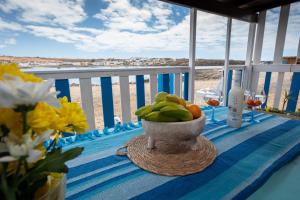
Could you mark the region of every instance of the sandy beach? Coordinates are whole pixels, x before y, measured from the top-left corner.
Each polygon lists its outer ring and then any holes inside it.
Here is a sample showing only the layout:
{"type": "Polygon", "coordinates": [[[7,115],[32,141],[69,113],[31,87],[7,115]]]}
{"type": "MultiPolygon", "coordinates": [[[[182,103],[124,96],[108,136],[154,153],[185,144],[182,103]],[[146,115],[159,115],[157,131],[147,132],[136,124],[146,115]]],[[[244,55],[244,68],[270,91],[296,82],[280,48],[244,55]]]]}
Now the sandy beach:
{"type": "MultiPolygon", "coordinates": [[[[94,85],[93,88],[93,97],[95,113],[96,127],[98,129],[102,129],[104,126],[103,121],[102,100],[101,91],[101,87],[94,85]]],[[[206,88],[216,88],[219,83],[219,79],[210,79],[206,76],[205,78],[201,76],[202,79],[195,81],[195,91],[206,88]]],[[[113,87],[114,112],[114,114],[122,119],[121,114],[120,91],[119,84],[114,84],[113,87]]],[[[134,113],[136,109],[136,86],[133,82],[130,86],[130,93],[131,115],[131,120],[136,121],[137,119],[134,113]]],[[[268,105],[272,106],[273,104],[275,90],[277,78],[277,73],[273,73],[272,75],[270,91],[269,96],[268,105]]],[[[72,101],[81,103],[80,91],[80,87],[77,85],[71,85],[71,95],[72,101]]],[[[283,93],[285,90],[289,91],[290,85],[290,81],[292,73],[285,73],[285,77],[282,92],[282,96],[280,108],[281,108],[283,100],[283,93]]],[[[145,82],[145,96],[146,104],[150,104],[150,86],[148,82],[145,82]]],[[[258,87],[258,91],[261,91],[263,87],[265,74],[261,73],[258,87]]],[[[196,97],[194,102],[201,106],[206,104],[200,99],[196,97]]],[[[300,108],[300,102],[298,102],[297,108],[300,108]]]]}

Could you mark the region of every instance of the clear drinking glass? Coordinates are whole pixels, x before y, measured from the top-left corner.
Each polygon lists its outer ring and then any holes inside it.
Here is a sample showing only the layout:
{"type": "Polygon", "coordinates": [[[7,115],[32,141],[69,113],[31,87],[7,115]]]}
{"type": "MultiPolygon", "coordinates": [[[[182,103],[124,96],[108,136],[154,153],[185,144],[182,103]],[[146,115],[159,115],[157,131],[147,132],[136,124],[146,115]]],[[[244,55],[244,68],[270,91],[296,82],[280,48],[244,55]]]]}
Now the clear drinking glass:
{"type": "Polygon", "coordinates": [[[251,109],[250,118],[251,119],[246,119],[245,121],[252,123],[257,123],[261,121],[255,119],[255,110],[257,107],[261,107],[261,105],[265,103],[266,99],[266,96],[264,90],[260,91],[262,92],[256,93],[258,94],[252,93],[247,91],[247,93],[245,90],[245,98],[247,107],[251,109]],[[249,97],[249,93],[251,94],[249,97]]]}
{"type": "Polygon", "coordinates": [[[220,104],[220,99],[219,97],[216,97],[212,98],[208,98],[206,101],[206,102],[212,109],[212,111],[210,121],[214,123],[218,122],[219,120],[218,121],[215,117],[215,112],[216,106],[217,108],[220,104]]]}

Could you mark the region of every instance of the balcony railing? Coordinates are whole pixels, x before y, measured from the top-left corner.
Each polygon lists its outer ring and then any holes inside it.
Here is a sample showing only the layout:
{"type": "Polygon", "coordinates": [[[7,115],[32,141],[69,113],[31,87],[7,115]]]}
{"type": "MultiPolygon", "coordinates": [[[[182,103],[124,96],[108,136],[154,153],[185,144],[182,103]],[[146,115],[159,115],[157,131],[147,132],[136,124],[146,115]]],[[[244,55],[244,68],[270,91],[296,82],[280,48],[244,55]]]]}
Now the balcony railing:
{"type": "MultiPolygon", "coordinates": [[[[67,96],[71,102],[70,88],[69,79],[79,79],[81,98],[81,104],[87,115],[91,130],[95,130],[95,119],[94,112],[96,112],[101,108],[94,108],[92,85],[92,78],[96,77],[100,78],[99,84],[101,88],[102,104],[104,124],[105,127],[114,127],[114,105],[112,85],[112,77],[119,77],[120,96],[121,106],[121,114],[123,123],[127,123],[131,121],[130,91],[129,87],[130,81],[129,76],[135,76],[137,108],[145,105],[145,76],[149,77],[150,89],[150,101],[153,102],[155,94],[159,91],[164,91],[176,94],[188,100],[189,72],[190,68],[185,66],[159,67],[151,67],[141,66],[139,67],[104,67],[100,68],[96,67],[74,68],[62,68],[58,70],[57,68],[33,69],[26,69],[23,71],[33,73],[45,79],[55,79],[55,87],[60,93],[57,97],[67,96]]],[[[268,96],[270,88],[269,74],[276,72],[283,73],[288,72],[292,72],[291,86],[289,92],[292,97],[288,102],[286,110],[291,112],[296,110],[299,91],[297,86],[300,82],[300,65],[274,64],[270,65],[256,65],[250,66],[252,74],[263,72],[267,72],[263,88],[268,96]]],[[[242,65],[229,66],[227,85],[227,95],[232,86],[232,78],[233,70],[242,70],[243,77],[242,86],[246,89],[249,80],[251,85],[252,79],[247,78],[247,68],[242,65]]],[[[200,66],[195,68],[197,73],[202,70],[216,69],[223,70],[222,66],[200,66]]],[[[282,88],[282,84],[276,86],[276,89],[282,88]]],[[[277,92],[275,90],[275,99],[277,92]]]]}

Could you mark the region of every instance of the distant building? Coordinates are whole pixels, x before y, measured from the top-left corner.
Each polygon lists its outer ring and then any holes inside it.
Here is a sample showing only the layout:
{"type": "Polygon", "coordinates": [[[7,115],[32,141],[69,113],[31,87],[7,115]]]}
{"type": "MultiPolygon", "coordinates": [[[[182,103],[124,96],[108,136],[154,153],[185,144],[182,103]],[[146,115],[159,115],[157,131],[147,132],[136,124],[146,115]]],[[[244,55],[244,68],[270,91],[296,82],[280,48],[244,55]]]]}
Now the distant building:
{"type": "Polygon", "coordinates": [[[282,59],[282,63],[285,64],[296,64],[297,62],[297,57],[295,56],[286,56],[288,57],[283,57],[282,59]]]}

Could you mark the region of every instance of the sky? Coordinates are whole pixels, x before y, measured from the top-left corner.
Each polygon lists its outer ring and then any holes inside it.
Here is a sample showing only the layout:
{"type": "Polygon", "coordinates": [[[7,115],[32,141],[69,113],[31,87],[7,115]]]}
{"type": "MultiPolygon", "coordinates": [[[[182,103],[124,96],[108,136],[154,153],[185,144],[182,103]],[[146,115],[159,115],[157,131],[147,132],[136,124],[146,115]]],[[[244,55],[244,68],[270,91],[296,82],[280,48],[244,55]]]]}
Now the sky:
{"type": "MultiPolygon", "coordinates": [[[[187,8],[154,0],[0,0],[0,55],[54,57],[83,58],[107,58],[158,57],[187,58],[189,47],[189,9],[187,8]]],[[[196,58],[224,59],[227,18],[198,11],[197,24],[197,37],[196,58]]],[[[300,3],[295,3],[291,5],[284,55],[295,56],[297,52],[298,43],[300,35],[300,3]]],[[[233,20],[230,59],[245,59],[249,23],[233,20]]],[[[263,48],[262,60],[273,60],[275,40],[280,9],[276,8],[267,12],[267,18],[263,48]]]]}

